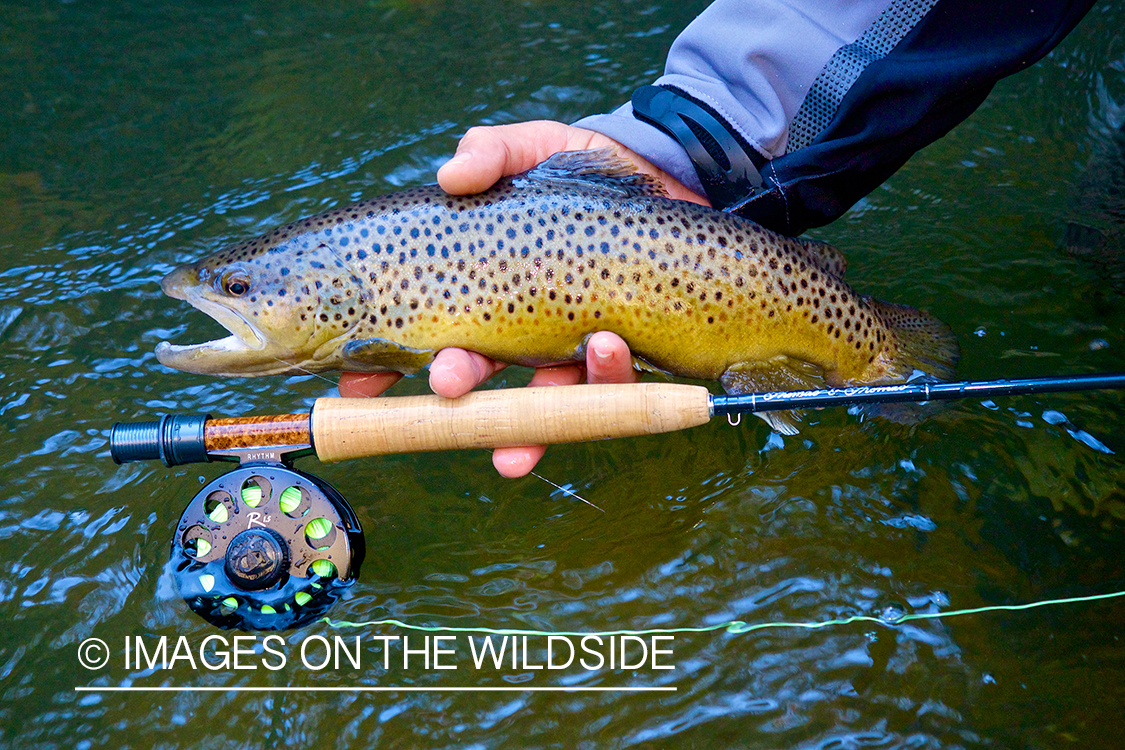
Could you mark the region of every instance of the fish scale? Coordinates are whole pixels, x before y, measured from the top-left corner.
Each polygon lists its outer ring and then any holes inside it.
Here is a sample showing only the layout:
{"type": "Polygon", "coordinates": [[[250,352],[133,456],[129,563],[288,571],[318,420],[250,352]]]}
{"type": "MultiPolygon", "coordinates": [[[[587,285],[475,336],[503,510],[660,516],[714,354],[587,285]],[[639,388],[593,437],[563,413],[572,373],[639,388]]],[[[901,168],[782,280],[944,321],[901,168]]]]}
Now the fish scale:
{"type": "Polygon", "coordinates": [[[413,372],[427,364],[442,347],[463,347],[505,362],[535,366],[583,359],[587,336],[604,329],[624,337],[641,367],[686,377],[721,381],[729,392],[900,381],[920,369],[939,379],[950,376],[957,349],[946,327],[923,312],[858,295],[842,280],[844,261],[838,251],[820,242],[781,236],[741,217],[666,197],[652,183],[603,151],[559,154],[477,196],[450,197],[435,186],[420,187],[338,209],[288,225],[172,272],[161,284],[166,292],[208,312],[233,332],[226,340],[191,346],[159,345],[157,354],[163,364],[191,371],[228,375],[344,370],[413,372]]]}

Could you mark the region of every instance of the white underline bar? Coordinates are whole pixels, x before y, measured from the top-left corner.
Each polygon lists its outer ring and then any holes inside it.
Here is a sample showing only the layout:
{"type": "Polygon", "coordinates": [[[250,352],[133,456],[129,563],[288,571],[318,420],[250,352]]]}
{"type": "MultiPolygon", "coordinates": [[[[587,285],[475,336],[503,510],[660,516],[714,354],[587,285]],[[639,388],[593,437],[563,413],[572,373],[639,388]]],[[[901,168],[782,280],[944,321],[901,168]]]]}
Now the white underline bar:
{"type": "Polygon", "coordinates": [[[675,692],[679,689],[675,687],[530,687],[507,686],[462,687],[419,687],[415,686],[361,687],[171,687],[167,686],[147,687],[85,687],[79,686],[74,688],[76,692],[675,692]]]}

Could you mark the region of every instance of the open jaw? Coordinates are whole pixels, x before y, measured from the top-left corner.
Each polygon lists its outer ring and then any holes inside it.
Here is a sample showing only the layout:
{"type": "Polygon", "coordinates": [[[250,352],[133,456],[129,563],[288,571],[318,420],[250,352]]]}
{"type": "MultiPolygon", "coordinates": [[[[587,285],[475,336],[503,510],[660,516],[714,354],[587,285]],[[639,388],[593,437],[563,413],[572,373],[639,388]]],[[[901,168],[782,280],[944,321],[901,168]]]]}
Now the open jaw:
{"type": "Polygon", "coordinates": [[[197,309],[207,314],[230,332],[229,336],[211,341],[189,345],[178,345],[165,341],[158,344],[155,351],[158,361],[168,367],[194,373],[224,375],[264,375],[288,371],[293,367],[267,352],[267,340],[258,328],[239,313],[221,304],[207,299],[192,290],[181,290],[176,296],[188,302],[197,309]]]}

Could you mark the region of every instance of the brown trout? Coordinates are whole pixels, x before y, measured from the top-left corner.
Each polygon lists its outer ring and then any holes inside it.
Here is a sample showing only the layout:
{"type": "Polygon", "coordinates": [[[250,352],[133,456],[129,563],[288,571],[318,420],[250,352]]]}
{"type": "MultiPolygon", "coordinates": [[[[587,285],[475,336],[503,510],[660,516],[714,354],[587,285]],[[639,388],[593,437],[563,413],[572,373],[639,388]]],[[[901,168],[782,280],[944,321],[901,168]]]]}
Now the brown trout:
{"type": "MultiPolygon", "coordinates": [[[[161,364],[186,371],[231,376],[307,373],[335,370],[416,372],[445,347],[462,347],[508,363],[532,366],[583,360],[587,336],[604,329],[627,340],[639,368],[690,378],[717,380],[731,393],[898,382],[922,371],[938,379],[951,377],[957,347],[947,327],[925,313],[856,294],[841,278],[846,267],[841,253],[822,242],[781,236],[739,216],[668,198],[656,184],[607,151],[561,153],[477,196],[450,196],[433,184],[343,207],[283,227],[172,271],[161,281],[164,292],[207,313],[230,331],[228,338],[187,347],[161,342],[155,351],[161,364]]],[[[774,413],[767,421],[782,432],[795,433],[793,414],[774,413]]]]}

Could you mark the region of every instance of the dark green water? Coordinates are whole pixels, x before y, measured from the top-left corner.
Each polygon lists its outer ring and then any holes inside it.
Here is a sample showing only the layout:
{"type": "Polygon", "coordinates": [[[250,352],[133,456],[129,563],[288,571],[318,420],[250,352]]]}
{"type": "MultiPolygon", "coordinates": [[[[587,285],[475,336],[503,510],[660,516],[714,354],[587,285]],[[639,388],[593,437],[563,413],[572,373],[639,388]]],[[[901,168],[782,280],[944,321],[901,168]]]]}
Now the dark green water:
{"type": "MultiPolygon", "coordinates": [[[[125,668],[124,638],[185,637],[194,649],[216,631],[188,612],[165,571],[171,534],[185,504],[217,467],[114,466],[105,444],[110,423],[174,411],[234,415],[304,410],[333,387],[318,379],[215,380],[162,369],[151,352],[159,339],[201,340],[218,326],[161,294],[156,283],[173,265],[326,207],[428,181],[468,126],[545,117],[568,120],[613,107],[659,71],[669,42],[704,3],[375,2],[298,4],[3,3],[0,7],[0,609],[0,745],[23,748],[356,747],[774,748],[1119,747],[1125,693],[1125,599],[910,623],[676,635],[669,670],[473,668],[464,636],[456,642],[455,671],[403,667],[396,647],[387,671],[374,635],[406,635],[389,627],[339,631],[320,623],[286,635],[287,665],[279,670],[125,668]],[[425,687],[431,691],[350,693],[75,693],[75,686],[425,687]],[[310,635],[367,637],[361,668],[306,669],[298,649],[310,635]],[[440,687],[676,687],[665,693],[440,692],[440,687]],[[77,661],[80,642],[101,637],[114,652],[109,666],[88,672],[77,661]]],[[[415,624],[576,631],[700,626],[725,622],[818,621],[854,614],[940,611],[1125,590],[1125,400],[1112,392],[963,402],[913,427],[822,411],[798,437],[781,440],[755,418],[657,438],[552,448],[538,472],[604,509],[602,514],[536,479],[500,480],[483,451],[303,465],[334,483],[354,504],[369,538],[362,579],[331,613],[341,619],[401,618],[415,624]]],[[[1062,250],[1065,225],[1076,215],[1111,232],[1114,218],[1098,197],[1120,195],[1125,175],[1098,167],[1125,115],[1125,9],[1106,2],[1049,58],[999,87],[980,111],[836,224],[814,234],[844,249],[857,290],[932,310],[958,333],[964,377],[1010,377],[1125,370],[1125,303],[1093,268],[1062,250]]],[[[396,386],[396,393],[423,392],[418,379],[396,386]]]]}

